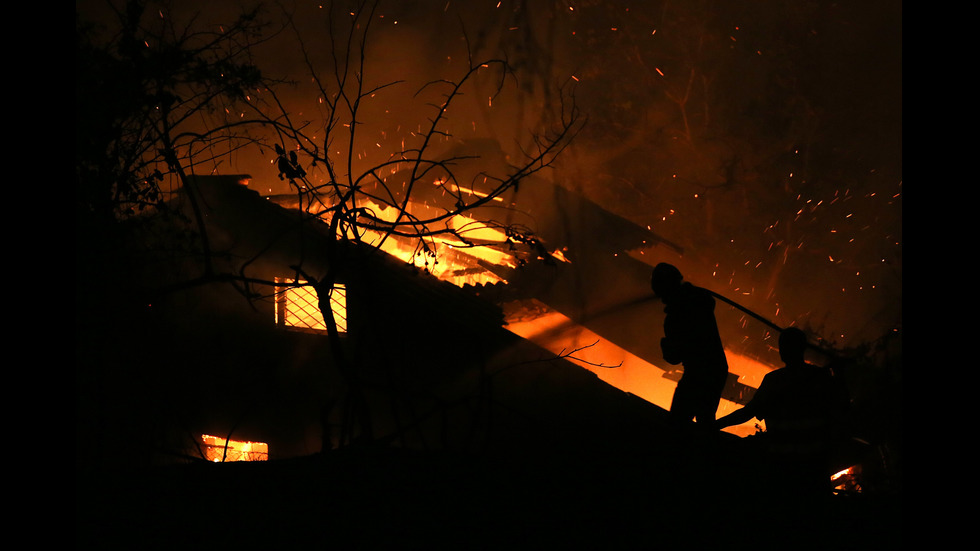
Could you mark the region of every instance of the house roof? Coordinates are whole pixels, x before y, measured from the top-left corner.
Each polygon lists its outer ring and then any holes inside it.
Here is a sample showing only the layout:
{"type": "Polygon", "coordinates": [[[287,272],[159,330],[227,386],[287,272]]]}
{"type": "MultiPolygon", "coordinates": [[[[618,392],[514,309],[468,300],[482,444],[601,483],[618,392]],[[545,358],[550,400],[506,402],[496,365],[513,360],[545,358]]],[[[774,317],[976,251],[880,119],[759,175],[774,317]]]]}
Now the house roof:
{"type": "MultiPolygon", "coordinates": [[[[663,410],[601,381],[592,373],[507,331],[501,307],[494,303],[489,289],[471,286],[460,288],[369,245],[346,242],[340,245],[339,253],[344,259],[344,265],[338,268],[338,278],[348,286],[348,308],[361,289],[362,310],[370,311],[372,324],[429,340],[449,339],[457,341],[451,349],[464,353],[477,346],[495,357],[490,363],[499,366],[532,362],[519,370],[500,375],[499,381],[510,379],[508,385],[525,404],[537,404],[541,411],[589,412],[588,417],[594,416],[599,408],[609,411],[608,403],[622,399],[657,417],[663,410]],[[568,399],[580,391],[592,396],[583,402],[568,399]],[[537,396],[520,394],[533,387],[537,396]]],[[[326,238],[326,224],[294,210],[283,208],[232,178],[199,178],[194,182],[201,195],[208,227],[220,244],[231,246],[237,258],[257,266],[256,258],[270,258],[282,266],[301,258],[314,276],[322,275],[326,260],[321,254],[326,238]]]]}
{"type": "MultiPolygon", "coordinates": [[[[275,265],[287,276],[290,267],[297,266],[312,277],[322,277],[328,269],[327,245],[329,226],[318,218],[294,209],[284,208],[240,183],[240,176],[224,177],[196,177],[193,184],[200,195],[209,236],[214,242],[213,248],[234,258],[231,270],[246,275],[261,266],[275,265]]],[[[474,293],[438,279],[425,271],[370,245],[341,241],[336,252],[345,262],[338,268],[337,277],[342,282],[355,285],[361,283],[370,284],[382,294],[395,294],[417,306],[423,304],[432,309],[465,313],[465,323],[478,323],[491,327],[500,327],[504,322],[500,308],[488,301],[478,298],[474,293]]]]}

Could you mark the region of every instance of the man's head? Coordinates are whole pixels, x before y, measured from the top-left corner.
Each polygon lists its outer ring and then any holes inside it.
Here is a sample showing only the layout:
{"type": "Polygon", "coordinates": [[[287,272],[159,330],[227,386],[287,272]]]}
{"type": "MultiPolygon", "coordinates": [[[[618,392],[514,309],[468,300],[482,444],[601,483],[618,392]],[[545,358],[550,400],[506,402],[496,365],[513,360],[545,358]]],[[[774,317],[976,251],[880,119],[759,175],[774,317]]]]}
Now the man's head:
{"type": "Polygon", "coordinates": [[[807,343],[807,337],[803,331],[793,326],[782,331],[779,338],[779,352],[781,360],[788,365],[794,363],[803,363],[805,350],[807,343]]]}
{"type": "Polygon", "coordinates": [[[651,289],[657,297],[663,299],[672,295],[681,285],[683,278],[680,272],[675,266],[665,263],[659,263],[653,270],[651,278],[651,289]]]}

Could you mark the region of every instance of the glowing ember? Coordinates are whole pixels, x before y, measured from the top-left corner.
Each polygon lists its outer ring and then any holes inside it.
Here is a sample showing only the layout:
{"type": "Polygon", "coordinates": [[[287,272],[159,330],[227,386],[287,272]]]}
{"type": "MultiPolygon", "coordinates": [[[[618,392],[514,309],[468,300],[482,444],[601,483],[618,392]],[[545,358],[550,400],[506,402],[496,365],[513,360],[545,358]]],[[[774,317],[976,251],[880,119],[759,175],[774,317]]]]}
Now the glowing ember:
{"type": "Polygon", "coordinates": [[[862,488],[858,480],[861,470],[860,465],[855,465],[838,472],[831,476],[830,480],[833,484],[835,492],[851,492],[858,493],[862,492],[862,488]]]}
{"type": "Polygon", "coordinates": [[[208,461],[215,462],[240,461],[268,461],[268,444],[259,442],[227,440],[219,437],[208,435],[202,435],[202,440],[205,446],[205,457],[208,461]]]}

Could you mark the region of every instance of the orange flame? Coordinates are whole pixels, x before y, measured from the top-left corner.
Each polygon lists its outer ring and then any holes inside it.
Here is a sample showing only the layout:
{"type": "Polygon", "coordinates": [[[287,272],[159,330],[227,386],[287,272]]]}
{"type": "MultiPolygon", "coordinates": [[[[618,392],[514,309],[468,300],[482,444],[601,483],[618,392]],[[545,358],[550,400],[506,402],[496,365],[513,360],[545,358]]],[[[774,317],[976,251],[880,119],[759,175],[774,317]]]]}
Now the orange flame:
{"type": "Polygon", "coordinates": [[[222,438],[205,434],[201,436],[205,447],[205,458],[212,462],[235,461],[268,461],[268,443],[228,440],[222,438]]]}

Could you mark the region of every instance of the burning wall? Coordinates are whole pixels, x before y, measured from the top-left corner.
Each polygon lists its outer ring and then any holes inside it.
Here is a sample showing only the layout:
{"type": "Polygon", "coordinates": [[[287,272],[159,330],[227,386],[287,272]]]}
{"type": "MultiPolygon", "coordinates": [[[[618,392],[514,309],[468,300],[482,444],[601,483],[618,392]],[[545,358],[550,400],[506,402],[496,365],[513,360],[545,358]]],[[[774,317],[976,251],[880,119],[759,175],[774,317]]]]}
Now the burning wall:
{"type": "Polygon", "coordinates": [[[267,461],[269,456],[269,448],[267,443],[231,440],[205,434],[200,437],[205,447],[204,452],[205,460],[213,462],[250,461],[267,461]]]}

